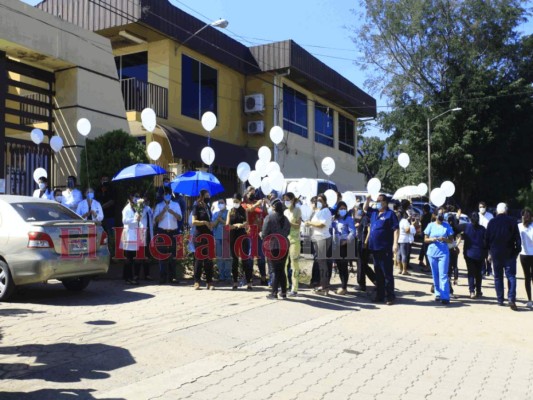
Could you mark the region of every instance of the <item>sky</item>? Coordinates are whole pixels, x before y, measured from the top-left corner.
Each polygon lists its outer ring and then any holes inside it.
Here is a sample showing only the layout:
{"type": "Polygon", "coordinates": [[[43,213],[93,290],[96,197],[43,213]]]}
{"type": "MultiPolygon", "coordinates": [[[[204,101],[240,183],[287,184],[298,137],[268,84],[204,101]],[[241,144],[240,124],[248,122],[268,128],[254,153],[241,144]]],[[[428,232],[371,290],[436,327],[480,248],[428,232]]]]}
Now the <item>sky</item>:
{"type": "MultiPolygon", "coordinates": [[[[364,84],[365,74],[353,61],[359,56],[351,37],[360,21],[357,16],[360,11],[359,0],[271,0],[264,2],[249,0],[169,0],[175,6],[207,23],[223,18],[229,21],[229,25],[223,32],[244,44],[249,46],[290,39],[294,41],[363,90],[376,98],[378,111],[387,111],[387,99],[379,97],[379,93],[369,93],[364,84]]],[[[520,29],[527,34],[533,33],[533,20],[531,20],[520,29]]],[[[384,137],[378,130],[372,129],[369,134],[384,137]]],[[[33,5],[37,4],[40,0],[22,0],[27,3],[33,5]]]]}

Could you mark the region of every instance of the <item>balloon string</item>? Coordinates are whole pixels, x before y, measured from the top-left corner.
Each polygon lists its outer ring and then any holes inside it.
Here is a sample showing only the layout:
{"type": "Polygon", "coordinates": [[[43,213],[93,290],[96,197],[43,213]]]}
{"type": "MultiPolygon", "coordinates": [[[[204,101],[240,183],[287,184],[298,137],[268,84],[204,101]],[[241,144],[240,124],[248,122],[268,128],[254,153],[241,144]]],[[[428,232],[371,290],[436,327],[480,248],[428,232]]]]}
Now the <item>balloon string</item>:
{"type": "Polygon", "coordinates": [[[91,186],[90,185],[89,167],[88,162],[88,140],[86,137],[85,146],[85,153],[86,163],[87,181],[87,187],[91,186]]]}

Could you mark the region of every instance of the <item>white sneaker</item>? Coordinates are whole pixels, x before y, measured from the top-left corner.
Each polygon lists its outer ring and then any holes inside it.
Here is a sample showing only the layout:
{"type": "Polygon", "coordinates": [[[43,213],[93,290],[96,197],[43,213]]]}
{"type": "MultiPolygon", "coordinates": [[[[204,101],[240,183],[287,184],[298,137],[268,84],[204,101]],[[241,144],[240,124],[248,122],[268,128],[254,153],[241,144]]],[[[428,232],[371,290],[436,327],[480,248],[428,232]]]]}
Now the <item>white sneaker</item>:
{"type": "Polygon", "coordinates": [[[528,309],[529,308],[533,308],[533,302],[531,301],[530,300],[527,304],[528,309]]]}

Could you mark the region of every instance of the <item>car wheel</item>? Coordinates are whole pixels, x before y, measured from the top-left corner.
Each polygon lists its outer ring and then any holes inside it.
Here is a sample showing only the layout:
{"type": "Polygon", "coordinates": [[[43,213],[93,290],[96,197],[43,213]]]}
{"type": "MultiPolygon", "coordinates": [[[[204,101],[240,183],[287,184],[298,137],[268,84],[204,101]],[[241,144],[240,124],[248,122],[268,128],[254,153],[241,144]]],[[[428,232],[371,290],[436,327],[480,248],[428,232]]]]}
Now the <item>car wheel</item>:
{"type": "Polygon", "coordinates": [[[0,301],[7,301],[12,294],[15,289],[15,285],[12,278],[8,265],[4,261],[0,261],[0,301]]]}
{"type": "Polygon", "coordinates": [[[75,291],[79,291],[83,290],[87,287],[90,282],[90,278],[86,277],[82,277],[78,278],[65,280],[61,281],[67,290],[75,291]]]}

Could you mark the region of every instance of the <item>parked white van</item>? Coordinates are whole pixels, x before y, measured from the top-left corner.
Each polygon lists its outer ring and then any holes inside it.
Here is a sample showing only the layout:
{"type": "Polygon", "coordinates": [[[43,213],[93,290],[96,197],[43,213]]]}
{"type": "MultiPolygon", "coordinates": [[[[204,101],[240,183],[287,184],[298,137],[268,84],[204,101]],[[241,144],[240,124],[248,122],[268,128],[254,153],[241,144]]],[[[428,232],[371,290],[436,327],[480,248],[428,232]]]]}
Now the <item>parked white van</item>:
{"type": "Polygon", "coordinates": [[[291,192],[295,194],[296,197],[301,196],[302,202],[305,203],[309,203],[311,198],[330,189],[338,193],[338,189],[336,183],[332,181],[323,179],[307,178],[286,178],[282,193],[291,192]]]}

